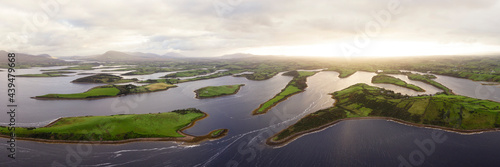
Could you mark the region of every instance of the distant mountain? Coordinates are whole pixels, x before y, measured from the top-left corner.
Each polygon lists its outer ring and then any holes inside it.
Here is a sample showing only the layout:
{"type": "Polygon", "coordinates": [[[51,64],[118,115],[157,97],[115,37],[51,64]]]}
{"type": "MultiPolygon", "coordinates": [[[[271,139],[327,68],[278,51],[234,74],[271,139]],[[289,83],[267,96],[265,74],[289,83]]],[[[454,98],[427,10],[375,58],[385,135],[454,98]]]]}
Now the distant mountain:
{"type": "Polygon", "coordinates": [[[250,54],[242,53],[237,53],[233,54],[230,54],[224,55],[218,58],[225,59],[233,59],[248,58],[258,57],[262,57],[262,56],[250,54]]]}
{"type": "Polygon", "coordinates": [[[182,55],[182,54],[174,52],[171,52],[161,55],[162,57],[177,58],[186,58],[186,56],[182,55]]]}
{"type": "Polygon", "coordinates": [[[159,55],[153,53],[131,52],[130,52],[108,51],[103,54],[100,55],[90,56],[74,57],[75,59],[82,60],[96,61],[105,62],[143,62],[162,61],[169,61],[173,60],[172,58],[159,55]]]}
{"type": "MultiPolygon", "coordinates": [[[[16,63],[21,64],[26,64],[24,65],[33,64],[44,64],[48,65],[53,64],[65,62],[65,61],[55,58],[47,54],[36,55],[32,55],[23,53],[15,53],[16,57],[16,63]]],[[[0,50],[0,54],[2,58],[0,59],[0,63],[2,63],[2,65],[8,62],[8,59],[3,57],[7,57],[8,54],[9,53],[3,50],[0,50]]]]}

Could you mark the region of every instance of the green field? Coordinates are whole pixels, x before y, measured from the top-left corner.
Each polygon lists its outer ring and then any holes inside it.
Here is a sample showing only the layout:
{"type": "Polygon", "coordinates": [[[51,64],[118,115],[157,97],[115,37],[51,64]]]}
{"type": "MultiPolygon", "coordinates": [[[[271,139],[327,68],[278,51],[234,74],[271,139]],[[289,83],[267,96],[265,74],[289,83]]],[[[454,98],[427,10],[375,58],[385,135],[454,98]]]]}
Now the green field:
{"type": "Polygon", "coordinates": [[[49,94],[41,96],[36,96],[36,98],[52,98],[71,99],[80,99],[91,98],[106,97],[110,97],[119,95],[120,91],[119,89],[114,86],[99,86],[101,87],[96,87],[91,89],[86,92],[82,93],[68,94],[49,94]]]}
{"type": "Polygon", "coordinates": [[[452,95],[440,94],[432,96],[412,96],[402,95],[386,89],[374,87],[364,84],[357,84],[332,94],[337,101],[336,105],[330,108],[317,111],[306,116],[294,124],[269,139],[272,141],[277,141],[285,139],[310,130],[324,126],[344,118],[361,117],[386,117],[398,119],[417,124],[426,124],[461,130],[492,129],[500,127],[500,103],[487,100],[483,100],[456,95],[452,95]]]}
{"type": "Polygon", "coordinates": [[[71,82],[76,83],[125,83],[139,81],[136,79],[123,79],[123,77],[113,75],[109,74],[98,74],[90,76],[89,76],[76,79],[71,82]]]}
{"type": "Polygon", "coordinates": [[[236,85],[231,85],[215,86],[211,86],[205,87],[195,90],[196,96],[198,98],[209,98],[222,96],[236,94],[244,84],[240,84],[236,85]]]}
{"type": "MultiPolygon", "coordinates": [[[[202,117],[207,115],[198,109],[186,109],[184,110],[178,110],[170,112],[150,114],[123,115],[101,116],[70,117],[61,119],[49,127],[33,128],[28,128],[16,127],[16,137],[21,137],[56,140],[72,140],[95,141],[113,141],[138,138],[165,137],[185,137],[179,131],[202,117]]],[[[6,127],[0,127],[0,134],[9,135],[10,133],[6,127]]]]}
{"type": "Polygon", "coordinates": [[[49,94],[41,96],[37,96],[34,98],[47,99],[87,99],[92,98],[111,97],[135,93],[144,93],[165,90],[169,88],[175,87],[177,86],[169,84],[163,83],[155,83],[147,85],[142,86],[128,85],[111,85],[101,86],[95,87],[83,93],[67,94],[49,94]]]}
{"type": "Polygon", "coordinates": [[[415,85],[406,83],[406,82],[398,78],[382,74],[380,74],[373,77],[371,82],[374,83],[380,83],[391,84],[403,87],[417,91],[422,92],[426,91],[425,90],[415,85]]]}
{"type": "Polygon", "coordinates": [[[433,85],[433,86],[438,88],[442,90],[447,94],[453,94],[452,90],[451,90],[445,86],[431,79],[433,79],[437,78],[433,75],[431,75],[425,74],[427,75],[414,74],[410,73],[408,74],[407,75],[410,80],[412,80],[421,81],[428,84],[433,85]]]}
{"type": "Polygon", "coordinates": [[[283,101],[287,98],[297,93],[304,91],[307,86],[306,81],[307,77],[311,76],[317,73],[318,72],[310,71],[291,71],[284,74],[282,75],[292,76],[294,77],[281,92],[277,94],[271,99],[265,102],[252,112],[254,114],[252,115],[262,114],[266,113],[269,110],[274,106],[280,102],[283,101]]]}

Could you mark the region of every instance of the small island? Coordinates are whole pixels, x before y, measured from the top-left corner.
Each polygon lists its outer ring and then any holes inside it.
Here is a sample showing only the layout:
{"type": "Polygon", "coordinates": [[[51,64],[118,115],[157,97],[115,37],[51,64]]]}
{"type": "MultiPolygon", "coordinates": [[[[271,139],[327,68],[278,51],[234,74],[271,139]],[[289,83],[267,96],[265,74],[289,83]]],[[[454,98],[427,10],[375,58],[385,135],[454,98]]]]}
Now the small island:
{"type": "Polygon", "coordinates": [[[94,75],[81,78],[76,79],[71,82],[74,83],[122,83],[135,82],[139,80],[135,78],[131,79],[123,79],[123,77],[113,75],[109,74],[98,74],[94,75]]]}
{"type": "Polygon", "coordinates": [[[388,90],[359,83],[332,94],[336,102],[333,107],[317,111],[306,116],[287,128],[276,134],[267,140],[267,144],[277,146],[285,144],[300,136],[308,133],[326,128],[343,120],[354,119],[386,119],[414,126],[436,128],[463,133],[470,133],[494,130],[499,130],[500,124],[500,103],[487,100],[483,100],[457,95],[450,95],[443,93],[431,96],[410,96],[404,95],[388,90]]]}
{"type": "Polygon", "coordinates": [[[264,114],[279,103],[296,94],[304,91],[307,86],[306,82],[307,78],[308,77],[313,75],[317,73],[316,71],[292,71],[285,73],[282,75],[288,76],[292,76],[294,77],[281,92],[277,94],[271,99],[262,104],[256,109],[252,112],[253,115],[264,114]]]}
{"type": "MultiPolygon", "coordinates": [[[[89,116],[61,118],[44,127],[36,128],[16,127],[16,135],[17,139],[54,143],[72,143],[85,142],[101,144],[114,144],[138,141],[170,141],[195,142],[201,142],[201,141],[221,138],[227,134],[228,129],[217,129],[203,136],[193,136],[183,133],[182,131],[191,127],[198,121],[209,115],[195,108],[188,108],[190,109],[177,110],[170,112],[150,114],[110,115],[112,116],[89,116]]],[[[6,126],[0,126],[0,137],[6,137],[11,133],[6,126]]]]}
{"type": "Polygon", "coordinates": [[[373,77],[371,82],[373,83],[377,83],[392,84],[398,86],[404,87],[410,89],[420,92],[425,92],[425,90],[415,85],[406,83],[406,82],[398,78],[393,77],[388,75],[380,74],[377,75],[373,77]]]}
{"type": "Polygon", "coordinates": [[[232,85],[214,86],[210,86],[201,88],[194,91],[196,94],[196,98],[201,99],[208,98],[212,98],[224,96],[232,95],[237,93],[244,84],[238,84],[236,85],[232,85]]]}
{"type": "Polygon", "coordinates": [[[67,71],[52,71],[50,72],[44,72],[41,74],[30,74],[16,75],[19,77],[64,77],[69,75],[65,75],[63,74],[75,73],[77,72],[67,71]]]}
{"type": "Polygon", "coordinates": [[[131,84],[127,85],[108,85],[95,87],[83,93],[67,94],[47,94],[47,95],[32,97],[35,99],[49,100],[66,99],[94,99],[110,97],[114,97],[122,95],[132,94],[139,93],[145,93],[166,90],[173,87],[177,87],[178,86],[164,83],[155,83],[151,84],[142,86],[136,86],[131,84]]]}
{"type": "Polygon", "coordinates": [[[190,77],[195,76],[208,74],[216,71],[216,69],[196,69],[198,70],[193,70],[178,72],[166,75],[162,78],[168,78],[185,77],[190,77]]]}

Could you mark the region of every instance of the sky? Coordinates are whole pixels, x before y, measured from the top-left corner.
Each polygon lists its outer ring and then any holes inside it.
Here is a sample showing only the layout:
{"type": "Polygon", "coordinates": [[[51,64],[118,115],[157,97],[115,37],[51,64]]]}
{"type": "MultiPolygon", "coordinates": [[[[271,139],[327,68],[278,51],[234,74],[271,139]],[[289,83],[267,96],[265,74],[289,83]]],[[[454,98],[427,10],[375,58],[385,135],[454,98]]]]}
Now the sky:
{"type": "Polygon", "coordinates": [[[127,52],[140,52],[161,54],[176,53],[191,57],[211,57],[237,53],[245,53],[263,55],[312,56],[335,57],[381,57],[431,55],[467,55],[496,54],[500,53],[500,2],[493,0],[318,0],[313,1],[291,0],[167,0],[160,1],[132,0],[108,0],[104,1],[92,0],[18,0],[14,1],[0,1],[0,32],[4,38],[0,40],[0,50],[34,54],[49,54],[56,57],[97,55],[112,50],[127,52]]]}

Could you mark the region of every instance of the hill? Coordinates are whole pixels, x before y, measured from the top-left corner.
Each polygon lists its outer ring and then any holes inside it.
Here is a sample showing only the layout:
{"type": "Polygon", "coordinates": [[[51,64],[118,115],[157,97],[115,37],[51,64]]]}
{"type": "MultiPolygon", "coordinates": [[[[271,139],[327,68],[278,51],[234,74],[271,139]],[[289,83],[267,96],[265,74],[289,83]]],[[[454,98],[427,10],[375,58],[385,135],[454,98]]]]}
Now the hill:
{"type": "Polygon", "coordinates": [[[126,52],[112,51],[108,51],[104,53],[104,54],[92,56],[76,57],[74,57],[75,59],[80,60],[96,61],[105,62],[146,62],[165,61],[173,61],[174,59],[170,57],[164,56],[159,55],[151,53],[133,52],[126,52]]]}
{"type": "MultiPolygon", "coordinates": [[[[53,66],[64,65],[68,65],[69,63],[63,60],[60,60],[53,57],[47,54],[36,55],[32,55],[23,53],[15,53],[16,55],[16,67],[19,68],[25,68],[35,66],[53,66]]],[[[4,58],[0,59],[0,68],[7,68],[8,59],[4,58]]],[[[7,57],[8,52],[4,51],[5,50],[0,50],[0,55],[2,55],[2,57],[7,57]]]]}

